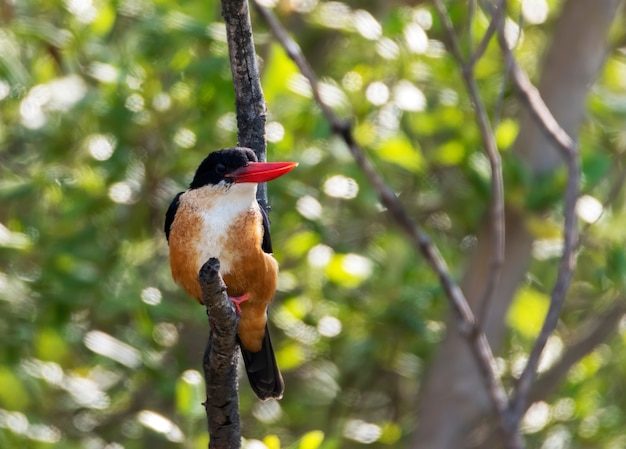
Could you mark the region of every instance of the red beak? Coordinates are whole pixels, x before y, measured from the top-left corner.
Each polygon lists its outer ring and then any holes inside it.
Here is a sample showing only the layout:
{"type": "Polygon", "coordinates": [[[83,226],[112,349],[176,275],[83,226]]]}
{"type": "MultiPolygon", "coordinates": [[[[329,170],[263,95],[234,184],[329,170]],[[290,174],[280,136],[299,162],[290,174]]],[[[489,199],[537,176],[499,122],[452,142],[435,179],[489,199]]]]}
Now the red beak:
{"type": "Polygon", "coordinates": [[[237,169],[233,173],[225,175],[228,177],[232,177],[235,183],[258,183],[267,182],[277,178],[287,173],[296,167],[299,164],[296,162],[249,162],[247,166],[237,169]]]}

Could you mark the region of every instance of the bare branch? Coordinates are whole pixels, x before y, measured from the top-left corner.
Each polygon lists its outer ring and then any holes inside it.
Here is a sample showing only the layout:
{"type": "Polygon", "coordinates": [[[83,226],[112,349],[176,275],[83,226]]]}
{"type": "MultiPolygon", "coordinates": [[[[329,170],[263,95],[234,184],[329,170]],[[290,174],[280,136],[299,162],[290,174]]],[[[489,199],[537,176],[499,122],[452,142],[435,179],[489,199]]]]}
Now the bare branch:
{"type": "Polygon", "coordinates": [[[201,267],[198,278],[202,291],[203,301],[206,307],[211,330],[204,356],[203,365],[206,383],[207,399],[204,404],[207,416],[210,439],[209,449],[238,449],[241,445],[240,419],[239,412],[237,373],[238,355],[237,334],[239,318],[232,303],[226,293],[226,287],[219,273],[220,264],[216,258],[211,258],[201,267]]]}
{"type": "MultiPolygon", "coordinates": [[[[471,54],[468,63],[468,65],[473,68],[478,61],[484,54],[491,39],[495,33],[497,29],[498,25],[498,21],[503,19],[503,16],[501,14],[497,14],[493,16],[491,21],[490,21],[487,29],[475,51],[471,54]]],[[[471,2],[472,5],[475,2],[471,2]]]]}
{"type": "MultiPolygon", "coordinates": [[[[248,0],[222,0],[222,13],[226,26],[227,38],[232,76],[235,89],[237,122],[238,126],[238,146],[251,148],[255,153],[260,161],[266,161],[266,148],[265,129],[267,109],[261,85],[253,37],[248,4],[248,0]]],[[[262,183],[257,190],[257,199],[259,203],[265,210],[269,211],[266,183],[262,183]]]]}
{"type": "Polygon", "coordinates": [[[573,153],[567,162],[568,178],[564,202],[564,250],[559,266],[556,283],[552,291],[549,309],[541,330],[530,353],[527,363],[518,381],[510,406],[511,420],[517,422],[521,419],[536,373],[540,358],[549,337],[556,328],[563,304],[572,279],[576,264],[575,253],[578,239],[577,234],[578,225],[575,210],[576,202],[579,196],[580,176],[580,169],[578,157],[573,153]]]}
{"type": "Polygon", "coordinates": [[[341,135],[346,130],[350,130],[350,123],[343,121],[335,114],[334,110],[325,103],[321,97],[319,85],[317,78],[309,63],[304,56],[300,47],[289,35],[272,11],[260,4],[255,0],[254,4],[260,15],[267,24],[277,41],[281,44],[288,55],[296,64],[301,72],[309,82],[315,100],[332,127],[334,133],[341,135]]]}
{"type": "MultiPolygon", "coordinates": [[[[527,75],[517,62],[506,40],[504,29],[504,21],[499,21],[497,32],[499,43],[505,57],[510,63],[512,78],[520,97],[538,124],[542,128],[559,150],[566,164],[568,175],[564,199],[564,248],[558,271],[557,279],[551,294],[550,306],[539,335],[530,353],[527,363],[517,383],[510,405],[510,420],[514,423],[518,423],[524,411],[542,353],[549,337],[556,328],[563,304],[576,266],[575,251],[577,244],[578,225],[575,208],[579,196],[580,182],[580,166],[578,146],[558,123],[544,102],[537,88],[533,86],[527,75]]],[[[502,0],[497,7],[501,15],[506,5],[506,0],[502,0]]]]}
{"type": "MultiPolygon", "coordinates": [[[[510,62],[512,79],[517,91],[519,97],[526,106],[539,126],[541,127],[559,150],[564,158],[577,156],[578,150],[577,144],[574,141],[563,129],[559,124],[543,100],[539,91],[532,83],[526,73],[517,62],[509,45],[506,39],[504,27],[504,20],[497,20],[497,31],[498,41],[504,56],[510,62]]],[[[494,18],[503,15],[507,4],[506,0],[500,0],[494,12],[494,18]]]]}
{"type": "Polygon", "coordinates": [[[497,27],[496,23],[503,19],[499,15],[495,15],[477,51],[471,58],[470,62],[465,62],[462,55],[458,38],[446,9],[441,0],[434,0],[435,6],[443,23],[450,45],[451,52],[461,67],[461,73],[469,95],[474,107],[483,145],[491,167],[491,184],[492,190],[491,219],[493,246],[493,252],[491,257],[489,274],[481,303],[479,326],[483,328],[491,300],[500,277],[504,260],[504,237],[505,231],[503,182],[501,160],[490,121],[478,89],[474,75],[474,65],[486,47],[489,39],[497,27]]]}
{"type": "Polygon", "coordinates": [[[559,386],[572,367],[599,345],[608,339],[610,335],[614,333],[619,323],[626,312],[625,298],[621,297],[616,300],[613,305],[599,316],[592,319],[590,323],[586,323],[580,328],[587,328],[571,333],[577,335],[583,335],[569,345],[565,351],[554,365],[537,379],[530,393],[528,405],[547,397],[559,386]]]}
{"type": "MultiPolygon", "coordinates": [[[[461,290],[453,279],[444,260],[436,247],[408,214],[394,193],[386,184],[355,140],[348,123],[340,119],[321,97],[316,77],[297,43],[292,40],[275,16],[270,10],[255,2],[256,7],[261,17],[265,20],[274,36],[310,83],[315,99],[330,125],[334,133],[343,139],[358,165],[374,188],[380,200],[397,223],[407,234],[417,249],[436,273],[459,319],[459,329],[468,341],[484,380],[493,405],[499,416],[503,417],[501,424],[504,434],[510,434],[504,418],[507,405],[507,397],[503,386],[495,373],[495,363],[491,349],[484,334],[478,327],[474,316],[461,290]]],[[[523,448],[524,444],[520,437],[511,448],[523,448]]]]}
{"type": "MultiPolygon", "coordinates": [[[[199,279],[211,327],[211,332],[204,355],[203,364],[206,382],[207,399],[205,403],[210,437],[209,448],[216,449],[238,449],[241,445],[241,437],[237,382],[237,370],[238,354],[237,343],[238,317],[231,302],[227,297],[225,284],[219,274],[219,260],[212,258],[200,270],[199,279]]],[[[261,86],[247,0],[222,0],[222,12],[225,22],[231,69],[235,93],[238,131],[238,146],[252,148],[260,161],[266,161],[266,142],[265,138],[266,106],[261,86]]],[[[269,210],[266,185],[262,183],[257,190],[257,200],[265,210],[269,210]]]]}

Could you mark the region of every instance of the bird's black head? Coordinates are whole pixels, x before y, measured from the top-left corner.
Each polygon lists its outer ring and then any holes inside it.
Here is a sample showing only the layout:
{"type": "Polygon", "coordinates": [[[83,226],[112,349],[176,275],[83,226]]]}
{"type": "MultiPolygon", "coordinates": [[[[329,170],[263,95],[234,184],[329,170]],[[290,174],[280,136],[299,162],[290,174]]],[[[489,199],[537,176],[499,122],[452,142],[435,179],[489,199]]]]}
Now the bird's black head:
{"type": "Polygon", "coordinates": [[[194,189],[209,185],[216,185],[222,181],[230,182],[234,182],[233,178],[228,176],[238,169],[246,166],[250,162],[256,162],[257,158],[254,152],[250,148],[235,147],[223,149],[210,153],[202,162],[199,166],[190,185],[190,189],[194,189]]]}

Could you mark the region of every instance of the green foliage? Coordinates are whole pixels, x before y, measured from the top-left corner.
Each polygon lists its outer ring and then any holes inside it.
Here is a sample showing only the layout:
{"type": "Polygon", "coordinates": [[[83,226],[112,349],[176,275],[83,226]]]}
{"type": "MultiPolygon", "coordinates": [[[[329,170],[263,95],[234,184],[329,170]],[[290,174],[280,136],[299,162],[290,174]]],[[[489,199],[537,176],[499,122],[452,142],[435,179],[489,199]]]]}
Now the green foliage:
{"type": "Polygon", "coordinates": [[[525,337],[532,341],[538,335],[548,309],[549,301],[548,296],[530,288],[522,288],[518,293],[509,311],[509,315],[508,320],[511,327],[525,337]]]}
{"type": "MultiPolygon", "coordinates": [[[[185,188],[197,164],[210,151],[237,143],[234,98],[219,2],[155,0],[50,2],[22,0],[0,3],[0,332],[0,447],[197,448],[208,446],[202,407],[204,386],[198,372],[208,329],[204,309],[187,298],[171,279],[162,227],[164,212],[174,195],[185,188]]],[[[439,281],[380,206],[374,192],[315,106],[308,85],[261,23],[254,22],[268,108],[269,159],[300,161],[297,171],[270,184],[274,247],[281,266],[279,292],[270,314],[278,360],[286,378],[286,397],[280,402],[258,403],[243,380],[240,390],[244,438],[269,448],[320,449],[405,446],[414,427],[415,405],[421,375],[443,333],[446,305],[439,281]]],[[[277,11],[319,74],[325,98],[341,116],[353,120],[355,137],[408,210],[435,240],[455,276],[460,278],[491,196],[490,171],[472,109],[455,62],[444,46],[441,24],[431,7],[381,2],[280,2],[277,11]]],[[[565,172],[534,179],[511,149],[519,131],[517,104],[506,84],[505,66],[493,42],[476,68],[478,86],[496,126],[496,139],[503,157],[507,207],[520,212],[537,242],[532,265],[509,316],[511,331],[502,358],[508,380],[542,322],[556,270],[565,172]]],[[[620,381],[625,375],[624,331],[580,362],[566,379],[557,397],[545,399],[550,411],[541,427],[528,433],[533,443],[560,435],[574,447],[623,447],[625,397],[620,381]]],[[[626,273],[624,200],[621,194],[586,233],[572,290],[554,346],[564,342],[590,312],[623,294],[626,273]]],[[[604,202],[621,168],[626,91],[623,57],[613,54],[589,101],[589,116],[581,137],[584,194],[604,202]]],[[[546,24],[524,26],[517,55],[534,77],[556,13],[550,1],[546,24]]],[[[472,24],[474,43],[463,34],[463,52],[476,45],[487,25],[487,18],[477,13],[472,24]]],[[[468,24],[465,2],[450,2],[451,16],[460,30],[468,24]]]]}

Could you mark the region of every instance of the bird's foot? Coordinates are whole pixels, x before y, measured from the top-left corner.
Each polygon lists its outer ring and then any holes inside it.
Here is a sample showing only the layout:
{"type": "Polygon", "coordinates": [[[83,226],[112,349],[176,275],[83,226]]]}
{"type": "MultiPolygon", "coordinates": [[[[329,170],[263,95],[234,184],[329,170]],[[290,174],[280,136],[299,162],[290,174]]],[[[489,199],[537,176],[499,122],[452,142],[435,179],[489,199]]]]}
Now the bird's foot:
{"type": "Polygon", "coordinates": [[[241,315],[241,309],[240,304],[248,300],[249,298],[248,294],[244,294],[244,295],[233,297],[229,297],[229,298],[234,305],[238,315],[241,315]]]}

